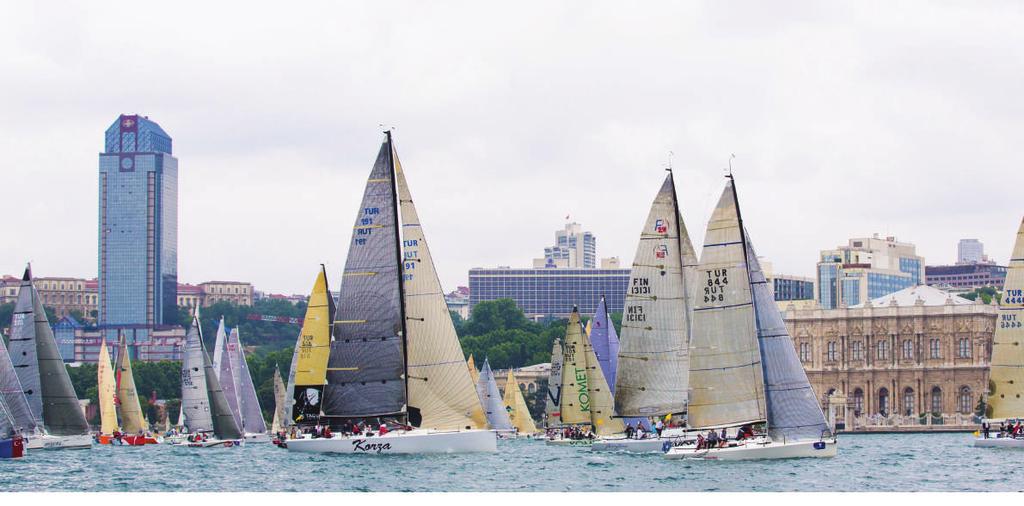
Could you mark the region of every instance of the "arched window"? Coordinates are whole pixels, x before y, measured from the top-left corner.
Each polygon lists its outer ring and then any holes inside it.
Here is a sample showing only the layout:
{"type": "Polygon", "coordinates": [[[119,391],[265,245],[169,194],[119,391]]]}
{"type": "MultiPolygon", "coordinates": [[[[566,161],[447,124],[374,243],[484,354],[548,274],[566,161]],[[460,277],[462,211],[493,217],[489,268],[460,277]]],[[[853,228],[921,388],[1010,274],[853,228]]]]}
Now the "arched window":
{"type": "Polygon", "coordinates": [[[864,391],[860,388],[855,388],[853,395],[853,400],[854,416],[860,416],[863,411],[864,397],[864,391]]]}
{"type": "Polygon", "coordinates": [[[531,383],[527,385],[527,391],[530,393],[534,393],[536,388],[534,383],[531,383]]]}
{"type": "Polygon", "coordinates": [[[914,390],[910,387],[906,387],[903,392],[902,405],[902,411],[904,416],[914,416],[914,390]]]}
{"type": "Polygon", "coordinates": [[[888,356],[888,344],[889,344],[887,340],[882,340],[877,343],[877,360],[886,360],[888,356]]]}
{"type": "Polygon", "coordinates": [[[934,386],[931,392],[931,413],[942,413],[943,411],[942,392],[940,387],[934,386]]]}
{"type": "Polygon", "coordinates": [[[908,339],[903,341],[903,345],[902,350],[903,359],[908,359],[908,360],[913,358],[913,344],[911,340],[908,339]]]}
{"type": "Polygon", "coordinates": [[[836,361],[836,341],[829,341],[827,345],[827,361],[832,362],[836,361]]]}
{"type": "Polygon", "coordinates": [[[960,338],[958,345],[958,358],[970,358],[971,354],[970,339],[968,338],[960,338]]]}
{"type": "Polygon", "coordinates": [[[863,353],[862,347],[863,343],[860,341],[853,341],[851,346],[852,348],[852,356],[853,360],[862,360],[863,358],[862,351],[863,353]]]}
{"type": "Polygon", "coordinates": [[[971,390],[968,386],[961,386],[958,393],[957,402],[958,412],[965,414],[970,414],[973,410],[973,398],[971,390]]]}
{"type": "Polygon", "coordinates": [[[878,413],[884,416],[887,416],[889,411],[889,391],[884,387],[879,390],[878,395],[878,413]]]}
{"type": "Polygon", "coordinates": [[[801,342],[799,345],[799,353],[801,362],[810,362],[811,360],[810,344],[806,342],[801,342]]]}
{"type": "Polygon", "coordinates": [[[930,358],[935,359],[941,358],[941,354],[940,341],[939,339],[930,339],[930,358]]]}

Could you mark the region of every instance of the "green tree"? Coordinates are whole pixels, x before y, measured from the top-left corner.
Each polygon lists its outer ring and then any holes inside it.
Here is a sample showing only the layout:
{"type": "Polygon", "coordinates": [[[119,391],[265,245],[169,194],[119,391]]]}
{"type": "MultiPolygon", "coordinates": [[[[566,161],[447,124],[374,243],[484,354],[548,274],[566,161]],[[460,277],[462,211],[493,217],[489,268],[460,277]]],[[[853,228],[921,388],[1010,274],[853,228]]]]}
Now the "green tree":
{"type": "Polygon", "coordinates": [[[995,287],[981,287],[965,293],[959,294],[959,296],[973,301],[976,301],[979,296],[981,297],[983,303],[990,304],[993,297],[995,297],[997,302],[1001,301],[1002,294],[997,291],[995,287]]]}
{"type": "Polygon", "coordinates": [[[478,364],[486,357],[493,368],[516,368],[550,361],[551,349],[554,339],[564,337],[566,320],[552,320],[542,323],[530,321],[511,299],[499,299],[494,301],[483,302],[475,306],[470,319],[456,326],[465,353],[474,355],[478,364]]]}

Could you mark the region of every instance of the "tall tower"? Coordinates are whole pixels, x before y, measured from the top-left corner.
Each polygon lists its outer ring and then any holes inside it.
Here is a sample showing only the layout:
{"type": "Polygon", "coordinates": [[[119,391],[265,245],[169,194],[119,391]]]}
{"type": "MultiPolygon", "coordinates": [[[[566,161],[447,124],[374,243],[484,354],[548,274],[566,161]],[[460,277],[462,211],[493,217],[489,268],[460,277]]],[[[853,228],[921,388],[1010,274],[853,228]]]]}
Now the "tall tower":
{"type": "MultiPolygon", "coordinates": [[[[105,132],[105,151],[99,154],[98,322],[102,325],[148,326],[168,324],[176,311],[177,265],[178,176],[177,159],[172,156],[172,140],[160,126],[146,117],[137,115],[121,115],[105,132]]],[[[149,333],[134,333],[137,338],[149,333]]]]}

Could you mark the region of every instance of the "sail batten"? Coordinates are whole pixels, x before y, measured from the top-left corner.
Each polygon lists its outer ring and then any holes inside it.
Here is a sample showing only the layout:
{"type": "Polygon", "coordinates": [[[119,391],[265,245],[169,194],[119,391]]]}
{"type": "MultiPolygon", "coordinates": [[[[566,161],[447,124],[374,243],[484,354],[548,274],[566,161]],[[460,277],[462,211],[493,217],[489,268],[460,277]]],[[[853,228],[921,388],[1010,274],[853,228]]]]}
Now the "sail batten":
{"type": "Polygon", "coordinates": [[[988,397],[987,402],[990,412],[986,413],[988,419],[1024,418],[1024,346],[1019,345],[1024,339],[1024,292],[1024,219],[1018,229],[1004,284],[1003,295],[999,303],[993,338],[988,397]]]}

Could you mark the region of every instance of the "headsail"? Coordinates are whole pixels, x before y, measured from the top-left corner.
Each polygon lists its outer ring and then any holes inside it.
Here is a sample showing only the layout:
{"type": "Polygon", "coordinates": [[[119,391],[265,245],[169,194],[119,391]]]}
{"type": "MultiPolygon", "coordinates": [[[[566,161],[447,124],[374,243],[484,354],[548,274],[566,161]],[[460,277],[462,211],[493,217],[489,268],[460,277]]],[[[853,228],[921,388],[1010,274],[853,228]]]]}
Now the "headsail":
{"type": "Polygon", "coordinates": [[[283,424],[288,417],[286,409],[286,403],[287,395],[284,383],[278,367],[275,363],[274,374],[274,390],[275,408],[274,415],[271,427],[271,432],[276,433],[280,432],[284,426],[283,424]]]}
{"type": "Polygon", "coordinates": [[[398,221],[390,133],[380,150],[366,184],[364,195],[357,214],[341,283],[340,297],[334,324],[334,340],[331,344],[322,414],[331,417],[366,417],[405,414],[407,395],[404,355],[405,341],[403,334],[405,327],[399,268],[398,221]]]}
{"type": "Polygon", "coordinates": [[[605,378],[588,336],[582,336],[584,353],[586,360],[586,367],[587,385],[589,393],[589,409],[592,427],[595,433],[602,436],[623,433],[625,429],[624,423],[618,418],[614,418],[614,402],[611,390],[605,378]]]}
{"type": "Polygon", "coordinates": [[[236,330],[232,329],[231,333],[225,338],[219,370],[215,360],[213,365],[215,373],[221,385],[226,400],[238,426],[242,427],[244,423],[244,414],[242,410],[241,391],[241,364],[238,352],[239,345],[236,330]]]}
{"type": "Polygon", "coordinates": [[[495,430],[512,430],[512,424],[501,395],[497,386],[493,372],[490,367],[488,360],[485,358],[482,368],[477,386],[477,391],[485,410],[488,427],[495,430]]]}
{"type": "Polygon", "coordinates": [[[110,357],[105,339],[102,340],[98,356],[97,377],[98,402],[101,421],[100,434],[111,435],[118,427],[115,404],[116,384],[110,357]]]}
{"type": "Polygon", "coordinates": [[[520,387],[515,377],[512,369],[510,368],[506,379],[504,397],[504,403],[512,424],[520,434],[529,434],[539,432],[533,419],[520,387]]]}
{"type": "Polygon", "coordinates": [[[1024,341],[1024,220],[1019,228],[1007,271],[1002,299],[1000,301],[993,339],[988,399],[987,403],[991,412],[986,414],[988,419],[1024,418],[1024,346],[1019,345],[1024,341]]]}
{"type": "Polygon", "coordinates": [[[236,392],[239,402],[239,407],[242,417],[242,423],[241,428],[244,432],[252,434],[261,434],[267,431],[266,425],[245,355],[244,349],[240,343],[239,330],[236,326],[230,333],[229,339],[233,345],[234,352],[237,356],[237,361],[240,366],[236,373],[238,390],[236,392]]]}
{"type": "Polygon", "coordinates": [[[476,368],[474,358],[471,353],[467,361],[467,365],[473,385],[477,385],[479,380],[479,372],[476,368]]]}
{"type": "Polygon", "coordinates": [[[560,423],[561,387],[562,389],[562,373],[564,354],[561,339],[555,338],[553,342],[552,351],[551,366],[547,386],[545,406],[545,427],[557,427],[560,423]]]}
{"type": "Polygon", "coordinates": [[[614,326],[609,316],[605,297],[601,296],[598,307],[592,319],[588,321],[586,333],[592,345],[603,374],[609,385],[613,387],[615,380],[617,367],[619,344],[619,339],[614,326]]]}
{"type": "Polygon", "coordinates": [[[214,369],[219,380],[221,377],[222,367],[224,355],[224,350],[227,343],[227,336],[224,318],[225,317],[221,316],[216,333],[213,356],[213,361],[214,369]]]}
{"type": "Polygon", "coordinates": [[[766,420],[763,374],[747,265],[747,257],[738,209],[731,179],[724,190],[708,224],[698,272],[702,291],[696,296],[690,350],[690,384],[691,394],[688,408],[689,426],[699,428],[738,425],[766,420]]]}
{"type": "Polygon", "coordinates": [[[409,407],[411,414],[418,410],[423,419],[416,425],[426,428],[451,430],[469,428],[481,428],[487,420],[464,361],[464,353],[454,327],[419,216],[397,154],[392,151],[403,234],[403,275],[407,340],[407,370],[409,394],[409,407]]]}
{"type": "Polygon", "coordinates": [[[622,332],[615,378],[615,408],[618,415],[638,417],[657,416],[685,411],[688,396],[690,328],[691,311],[688,282],[692,282],[696,259],[685,225],[679,213],[673,178],[670,172],[654,200],[639,239],[626,296],[622,320],[622,332]]]}
{"type": "Polygon", "coordinates": [[[201,350],[203,367],[206,381],[206,393],[209,403],[214,435],[219,439],[237,439],[242,438],[243,434],[229,406],[213,367],[212,361],[204,346],[201,350]]]}
{"type": "Polygon", "coordinates": [[[133,434],[150,429],[144,418],[134,379],[130,358],[128,354],[128,348],[125,336],[121,334],[120,338],[118,355],[116,361],[115,371],[117,384],[117,398],[122,428],[122,431],[128,434],[133,434]]]}
{"type": "Polygon", "coordinates": [[[89,433],[89,427],[58,349],[39,296],[31,280],[31,269],[27,268],[23,277],[13,319],[9,347],[12,362],[34,416],[52,435],[77,435],[89,433]]]}
{"type": "Polygon", "coordinates": [[[289,401],[287,426],[295,422],[306,424],[315,424],[319,419],[331,346],[331,324],[334,313],[333,300],[328,288],[328,282],[325,269],[323,264],[314,283],[310,296],[303,325],[295,348],[289,373],[288,397],[289,401]]]}
{"type": "Polygon", "coordinates": [[[560,411],[560,420],[562,424],[589,424],[591,420],[590,407],[591,401],[588,382],[587,366],[583,332],[580,323],[578,309],[574,307],[569,319],[566,329],[565,341],[563,345],[563,356],[562,381],[560,411]]]}

